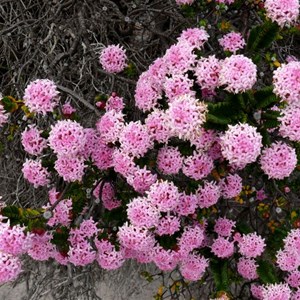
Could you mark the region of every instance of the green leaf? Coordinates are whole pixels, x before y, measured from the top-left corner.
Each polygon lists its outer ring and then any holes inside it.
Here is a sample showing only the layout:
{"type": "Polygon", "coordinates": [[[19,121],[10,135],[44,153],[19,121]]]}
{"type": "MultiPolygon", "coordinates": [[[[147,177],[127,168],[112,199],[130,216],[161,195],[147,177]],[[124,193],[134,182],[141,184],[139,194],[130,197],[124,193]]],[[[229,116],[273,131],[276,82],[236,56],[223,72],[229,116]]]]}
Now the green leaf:
{"type": "Polygon", "coordinates": [[[259,109],[268,107],[278,102],[279,100],[273,92],[273,86],[267,86],[258,91],[254,94],[254,98],[256,102],[256,107],[259,109]]]}
{"type": "Polygon", "coordinates": [[[227,291],[229,286],[228,271],[228,261],[219,260],[217,261],[211,260],[210,264],[211,270],[213,274],[214,281],[216,288],[217,291],[227,291]]]}
{"type": "Polygon", "coordinates": [[[279,26],[275,23],[268,21],[261,25],[257,26],[251,30],[248,40],[247,45],[248,50],[253,51],[257,51],[266,48],[270,47],[273,41],[276,40],[279,29],[279,26]]]}
{"type": "Polygon", "coordinates": [[[275,271],[276,271],[274,265],[271,263],[265,260],[259,260],[258,263],[257,274],[258,272],[259,277],[263,284],[271,284],[275,283],[279,281],[275,271]]]}

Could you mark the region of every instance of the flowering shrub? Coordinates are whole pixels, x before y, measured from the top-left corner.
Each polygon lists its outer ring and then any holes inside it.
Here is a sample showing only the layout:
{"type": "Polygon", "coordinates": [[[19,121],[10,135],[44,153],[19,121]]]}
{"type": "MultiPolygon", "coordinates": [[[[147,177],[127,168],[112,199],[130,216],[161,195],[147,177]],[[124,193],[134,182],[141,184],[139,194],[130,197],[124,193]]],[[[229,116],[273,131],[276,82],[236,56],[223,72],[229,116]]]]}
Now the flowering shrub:
{"type": "MultiPolygon", "coordinates": [[[[10,98],[4,97],[0,106],[0,125],[5,127],[16,111],[25,113],[24,123],[30,119],[30,125],[20,133],[22,145],[26,153],[22,170],[23,177],[36,188],[43,186],[49,191],[47,204],[40,208],[25,208],[9,205],[1,209],[0,238],[0,282],[15,280],[22,271],[21,256],[25,254],[38,261],[53,260],[62,265],[86,266],[95,262],[103,269],[112,270],[120,268],[126,260],[134,259],[140,263],[153,263],[162,271],[170,272],[177,271],[185,285],[190,281],[206,280],[210,275],[214,283],[210,296],[227,300],[232,291],[230,281],[245,286],[247,296],[259,299],[291,299],[298,297],[300,256],[299,212],[288,201],[287,194],[297,191],[300,128],[299,123],[299,61],[292,61],[278,66],[260,62],[260,54],[276,42],[279,34],[286,34],[282,25],[292,25],[299,13],[299,4],[289,1],[283,15],[278,13],[285,1],[265,1],[266,12],[258,11],[261,23],[244,35],[231,31],[218,40],[223,49],[212,54],[210,42],[209,26],[184,30],[162,57],[156,59],[137,79],[134,94],[135,106],[141,111],[133,113],[126,100],[114,93],[108,95],[106,103],[96,105],[102,113],[90,128],[81,120],[75,118],[76,111],[69,102],[62,104],[56,83],[47,79],[38,79],[27,85],[21,105],[11,109],[15,102],[10,98]],[[266,21],[266,16],[280,25],[266,21]],[[270,72],[265,78],[262,69],[270,72]],[[49,122],[38,122],[42,118],[49,122]]],[[[100,63],[104,71],[115,75],[128,67],[124,47],[111,44],[100,52],[100,63]]],[[[208,1],[207,7],[215,7],[219,14],[228,9],[228,5],[245,5],[229,1],[208,1]]],[[[185,9],[198,9],[194,1],[175,1],[185,9]]],[[[219,45],[216,37],[212,45],[219,45]]]]}

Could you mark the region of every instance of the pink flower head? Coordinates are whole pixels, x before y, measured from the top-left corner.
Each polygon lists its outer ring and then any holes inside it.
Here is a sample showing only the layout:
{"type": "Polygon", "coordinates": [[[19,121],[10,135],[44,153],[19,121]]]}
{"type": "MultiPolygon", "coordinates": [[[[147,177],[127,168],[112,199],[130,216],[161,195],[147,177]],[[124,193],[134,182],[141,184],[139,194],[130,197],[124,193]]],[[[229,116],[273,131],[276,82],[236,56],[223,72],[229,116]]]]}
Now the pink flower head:
{"type": "Polygon", "coordinates": [[[268,198],[267,197],[267,196],[264,190],[265,189],[261,189],[257,191],[256,194],[256,199],[260,201],[261,201],[268,198]]]}
{"type": "Polygon", "coordinates": [[[198,199],[196,195],[192,194],[188,195],[184,192],[180,194],[177,209],[176,207],[176,211],[179,215],[183,216],[187,216],[194,213],[197,207],[198,201],[198,199]]]}
{"type": "Polygon", "coordinates": [[[281,122],[279,129],[279,134],[284,137],[290,139],[288,140],[299,142],[300,140],[300,105],[291,104],[282,110],[282,116],[277,119],[281,122]]]}
{"type": "Polygon", "coordinates": [[[151,147],[152,149],[153,144],[147,131],[146,126],[142,125],[140,121],[135,121],[137,122],[131,122],[127,125],[125,127],[121,133],[120,136],[119,140],[121,144],[121,147],[125,153],[132,154],[133,157],[139,157],[144,155],[151,147]]]}
{"type": "Polygon", "coordinates": [[[228,199],[234,198],[240,194],[242,190],[242,178],[237,174],[229,174],[226,178],[222,179],[219,184],[223,198],[228,199]]]}
{"type": "Polygon", "coordinates": [[[104,70],[110,73],[119,73],[123,71],[127,65],[126,62],[127,57],[126,54],[126,50],[124,50],[122,46],[118,45],[110,45],[105,48],[101,51],[100,58],[100,63],[101,65],[104,70]]]}
{"type": "Polygon", "coordinates": [[[212,171],[214,166],[212,158],[207,155],[206,153],[202,152],[197,152],[195,151],[193,155],[186,158],[184,161],[183,169],[182,170],[185,175],[194,179],[197,180],[203,179],[205,177],[212,171]]]}
{"type": "Polygon", "coordinates": [[[29,242],[30,247],[28,251],[27,250],[28,255],[34,259],[35,260],[41,261],[45,261],[52,257],[54,250],[54,245],[50,242],[52,238],[51,234],[47,232],[45,232],[45,233],[41,235],[37,234],[32,235],[29,242]]]}
{"type": "Polygon", "coordinates": [[[190,95],[186,94],[175,99],[170,103],[168,111],[169,121],[170,119],[170,125],[174,133],[180,138],[185,139],[189,139],[197,133],[206,119],[207,105],[203,102],[199,101],[195,98],[190,95]]]}
{"type": "Polygon", "coordinates": [[[237,50],[243,49],[246,44],[244,39],[241,33],[234,32],[230,32],[218,40],[221,46],[222,46],[225,51],[229,51],[234,53],[235,54],[237,50]]]}
{"type": "Polygon", "coordinates": [[[49,141],[49,145],[57,155],[75,155],[83,151],[85,144],[85,135],[84,128],[78,123],[74,121],[68,120],[62,120],[51,126],[51,132],[50,130],[48,141],[49,141]]]}
{"type": "Polygon", "coordinates": [[[256,81],[257,73],[257,69],[256,65],[252,61],[252,60],[248,58],[243,55],[233,55],[228,57],[222,62],[221,67],[219,79],[220,81],[220,85],[226,85],[225,89],[231,93],[236,93],[244,92],[252,88],[256,81]]]}
{"type": "Polygon", "coordinates": [[[48,79],[37,79],[29,84],[25,89],[24,100],[25,105],[29,108],[29,110],[36,113],[40,113],[45,115],[49,112],[53,112],[54,108],[57,106],[59,99],[59,93],[56,86],[54,82],[48,79]]]}
{"type": "Polygon", "coordinates": [[[150,136],[151,140],[155,140],[161,143],[166,143],[168,140],[172,135],[171,126],[170,128],[169,116],[164,112],[159,110],[155,110],[150,114],[149,114],[145,121],[145,125],[150,136]]]}
{"type": "Polygon", "coordinates": [[[209,37],[207,31],[202,28],[188,28],[182,32],[180,36],[177,40],[179,41],[177,42],[186,42],[192,47],[200,49],[208,39],[209,37]]]}
{"type": "Polygon", "coordinates": [[[136,169],[136,167],[132,157],[127,153],[126,153],[121,149],[115,149],[112,156],[113,158],[113,162],[114,170],[118,173],[125,177],[128,177],[134,173],[136,169]]]}
{"type": "Polygon", "coordinates": [[[213,130],[207,130],[203,128],[201,128],[196,136],[191,139],[190,140],[191,144],[195,145],[197,150],[206,150],[204,151],[210,150],[213,145],[218,139],[217,133],[213,130]]]}
{"type": "Polygon", "coordinates": [[[98,137],[96,140],[95,146],[93,151],[92,152],[91,157],[93,161],[94,165],[95,165],[101,170],[105,170],[111,167],[113,167],[113,157],[114,149],[110,147],[103,141],[101,137],[98,137]]]}
{"type": "Polygon", "coordinates": [[[203,257],[204,256],[193,254],[189,254],[182,262],[180,265],[180,271],[182,275],[186,280],[195,281],[200,280],[204,274],[205,271],[209,264],[208,265],[208,260],[203,257]]]}
{"type": "Polygon", "coordinates": [[[23,146],[25,151],[30,154],[33,155],[37,155],[41,154],[44,148],[47,147],[47,143],[46,139],[42,138],[40,134],[42,132],[39,130],[34,126],[31,126],[22,132],[21,138],[22,146],[23,146]]]}
{"type": "Polygon", "coordinates": [[[195,0],[175,0],[176,4],[179,5],[192,5],[195,0]]]}
{"type": "Polygon", "coordinates": [[[163,181],[157,181],[157,182],[153,184],[150,188],[149,192],[147,192],[149,200],[150,200],[153,205],[157,206],[160,211],[167,212],[175,209],[178,203],[179,198],[179,194],[178,189],[174,184],[173,182],[163,181]]]}
{"type": "Polygon", "coordinates": [[[178,148],[169,146],[165,146],[158,151],[157,160],[158,169],[164,174],[169,175],[178,173],[182,167],[183,162],[183,158],[178,148]]]}
{"type": "Polygon", "coordinates": [[[221,195],[219,186],[214,182],[211,182],[205,181],[203,187],[199,187],[198,191],[197,189],[197,194],[198,204],[200,208],[207,208],[217,203],[217,202],[221,195]]]}
{"type": "Polygon", "coordinates": [[[199,59],[195,68],[195,74],[197,78],[197,82],[203,90],[204,89],[213,90],[219,86],[219,76],[221,68],[221,62],[214,56],[216,55],[212,55],[208,57],[207,58],[203,57],[199,59]]]}
{"type": "Polygon", "coordinates": [[[123,98],[116,95],[116,93],[112,93],[112,94],[108,99],[106,103],[106,111],[110,111],[113,110],[117,112],[122,112],[122,109],[123,111],[125,105],[124,104],[124,100],[123,98]]]}
{"type": "Polygon", "coordinates": [[[228,125],[229,128],[221,138],[221,148],[223,156],[228,160],[231,165],[238,168],[244,168],[248,164],[256,161],[257,157],[259,156],[262,145],[262,137],[260,133],[258,133],[256,128],[252,126],[245,123],[245,124],[228,125]]]}
{"type": "Polygon", "coordinates": [[[52,226],[52,227],[60,224],[63,226],[69,226],[71,222],[70,215],[72,211],[72,200],[70,199],[66,199],[61,201],[60,201],[53,211],[53,215],[49,220],[47,223],[47,225],[52,226]]]}
{"type": "Polygon", "coordinates": [[[76,266],[85,266],[92,263],[96,258],[96,253],[93,249],[89,242],[85,241],[82,242],[77,244],[70,247],[68,252],[69,262],[76,266]]]}
{"type": "Polygon", "coordinates": [[[282,142],[274,142],[270,147],[263,150],[260,161],[262,170],[267,174],[269,178],[282,179],[289,176],[293,171],[296,167],[297,163],[297,158],[295,149],[282,142]]]}
{"type": "Polygon", "coordinates": [[[190,252],[197,248],[201,247],[204,240],[204,233],[203,229],[198,226],[193,226],[195,227],[188,226],[190,227],[185,227],[184,231],[181,236],[178,240],[178,244],[180,251],[180,253],[184,259],[190,252]]]}
{"type": "Polygon", "coordinates": [[[286,279],[285,279],[288,284],[292,287],[294,288],[298,288],[300,285],[300,271],[296,270],[292,272],[291,272],[286,279]]]}
{"type": "Polygon", "coordinates": [[[234,243],[229,241],[227,238],[222,237],[218,237],[218,238],[214,240],[212,246],[211,245],[211,250],[217,257],[222,258],[227,258],[234,254],[234,243]]]}
{"type": "Polygon", "coordinates": [[[195,62],[196,56],[192,51],[193,51],[193,47],[187,42],[181,42],[171,46],[166,52],[165,56],[164,56],[166,64],[170,74],[182,74],[186,72],[191,69],[195,62]]]}
{"type": "Polygon", "coordinates": [[[82,157],[75,157],[77,156],[72,157],[63,155],[62,156],[58,156],[57,161],[56,159],[54,168],[62,178],[67,182],[81,181],[84,174],[85,165],[84,164],[84,158],[82,157]]]}
{"type": "Polygon", "coordinates": [[[217,234],[224,237],[228,237],[231,236],[236,222],[226,218],[218,218],[215,223],[214,230],[217,234]]]}
{"type": "Polygon", "coordinates": [[[175,216],[168,215],[166,216],[161,218],[157,226],[156,233],[161,236],[164,235],[172,235],[180,229],[180,218],[175,216]]]}
{"type": "Polygon", "coordinates": [[[100,267],[107,270],[114,270],[119,268],[123,265],[124,261],[125,261],[124,256],[122,251],[116,251],[111,243],[107,241],[98,241],[99,243],[98,244],[102,243],[106,243],[110,245],[109,246],[108,248],[107,246],[105,250],[104,247],[99,247],[97,244],[97,240],[96,243],[98,249],[97,260],[97,261],[100,267]]]}
{"type": "Polygon", "coordinates": [[[244,278],[248,280],[252,280],[258,278],[257,269],[257,265],[255,260],[251,258],[247,258],[241,257],[243,258],[240,258],[237,264],[237,269],[239,274],[244,278]]]}
{"type": "Polygon", "coordinates": [[[291,298],[291,291],[287,284],[280,283],[278,284],[271,284],[267,285],[264,287],[262,292],[263,300],[276,300],[274,299],[283,300],[290,300],[291,298]]]}
{"type": "Polygon", "coordinates": [[[114,143],[118,140],[120,135],[124,128],[124,117],[122,113],[121,112],[117,112],[114,110],[110,110],[103,115],[96,124],[98,132],[100,133],[102,140],[106,143],[114,143]]]}
{"type": "Polygon", "coordinates": [[[70,116],[77,111],[76,110],[68,101],[67,103],[65,103],[62,107],[62,112],[64,116],[70,116]]]}
{"type": "Polygon", "coordinates": [[[166,250],[159,246],[156,246],[153,255],[153,261],[160,270],[165,271],[171,271],[175,269],[179,261],[179,257],[178,253],[172,250],[166,250]]]}
{"type": "Polygon", "coordinates": [[[263,300],[263,296],[262,294],[263,290],[263,286],[260,286],[256,284],[251,284],[251,287],[250,288],[252,296],[256,299],[263,300]]]}
{"type": "Polygon", "coordinates": [[[24,162],[22,170],[24,178],[28,180],[35,188],[49,184],[50,180],[49,181],[50,174],[47,170],[47,169],[43,167],[41,162],[40,160],[34,161],[36,160],[26,159],[26,161],[24,162]]]}
{"type": "Polygon", "coordinates": [[[249,233],[251,234],[246,234],[242,236],[242,238],[239,243],[239,250],[241,254],[248,258],[254,258],[261,255],[263,252],[266,245],[263,238],[255,233],[249,233]]]}
{"type": "Polygon", "coordinates": [[[117,208],[121,205],[121,201],[117,199],[115,194],[115,190],[112,184],[108,182],[102,183],[104,182],[100,182],[94,190],[93,193],[94,197],[95,197],[102,201],[103,205],[106,209],[111,210],[117,208]],[[101,187],[102,192],[100,196],[100,189],[101,187]]]}
{"type": "Polygon", "coordinates": [[[6,283],[10,281],[16,280],[21,272],[22,272],[22,267],[21,262],[18,257],[13,256],[13,255],[2,252],[0,252],[0,282],[1,284],[6,283]]]}
{"type": "Polygon", "coordinates": [[[193,80],[189,79],[187,74],[183,75],[181,74],[176,74],[171,77],[165,79],[164,86],[165,92],[169,102],[173,102],[178,96],[182,96],[186,94],[188,94],[192,96],[196,96],[194,91],[192,91],[193,84],[193,80]]]}
{"type": "Polygon", "coordinates": [[[294,103],[297,104],[299,103],[300,95],[300,61],[293,61],[286,64],[282,64],[279,68],[275,70],[273,75],[274,93],[281,98],[281,100],[288,102],[290,104],[294,103]]]}
{"type": "Polygon", "coordinates": [[[137,192],[142,194],[149,190],[152,184],[154,184],[157,180],[157,175],[152,173],[151,171],[146,169],[146,165],[143,169],[136,167],[132,174],[127,177],[127,181],[137,192]]]}
{"type": "Polygon", "coordinates": [[[300,256],[298,252],[300,250],[292,249],[284,249],[278,251],[276,257],[277,260],[276,261],[278,265],[281,270],[291,272],[291,271],[295,271],[300,265],[300,256]]]}
{"type": "Polygon", "coordinates": [[[265,10],[266,8],[266,13],[267,17],[271,19],[274,22],[278,22],[279,26],[283,27],[286,25],[290,25],[296,22],[299,16],[299,1],[297,0],[266,0],[264,4],[265,10]]]}
{"type": "Polygon", "coordinates": [[[121,227],[119,227],[118,236],[119,241],[122,246],[133,250],[140,251],[148,251],[154,247],[155,241],[154,237],[153,236],[147,228],[143,227],[139,227],[132,225],[128,225],[128,223],[126,223],[121,227]]]}
{"type": "Polygon", "coordinates": [[[130,222],[135,226],[150,228],[158,225],[160,216],[160,212],[159,211],[156,207],[152,205],[148,199],[149,198],[141,197],[137,197],[132,200],[127,206],[127,215],[130,222]]]}

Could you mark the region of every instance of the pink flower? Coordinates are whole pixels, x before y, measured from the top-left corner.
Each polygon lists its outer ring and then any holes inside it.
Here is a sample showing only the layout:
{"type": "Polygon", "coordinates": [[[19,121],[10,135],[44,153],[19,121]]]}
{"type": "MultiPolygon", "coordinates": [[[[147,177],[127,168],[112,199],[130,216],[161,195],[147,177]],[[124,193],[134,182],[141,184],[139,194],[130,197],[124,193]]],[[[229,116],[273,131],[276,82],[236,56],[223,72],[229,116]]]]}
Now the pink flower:
{"type": "Polygon", "coordinates": [[[204,43],[208,40],[209,36],[207,32],[207,31],[202,28],[188,28],[182,32],[179,38],[177,39],[179,43],[182,42],[186,42],[192,47],[197,48],[199,49],[203,47],[204,43]]]}
{"type": "Polygon", "coordinates": [[[236,222],[226,218],[218,218],[215,223],[214,230],[217,234],[224,237],[228,237],[231,236],[236,222]]]}
{"type": "Polygon", "coordinates": [[[151,147],[152,149],[153,144],[147,131],[146,126],[142,125],[140,121],[135,121],[137,122],[131,122],[127,125],[125,127],[121,133],[120,136],[119,140],[121,144],[121,149],[122,147],[123,151],[129,154],[132,154],[133,157],[139,157],[144,155],[151,147]]]}
{"type": "Polygon", "coordinates": [[[190,226],[185,227],[181,237],[178,240],[179,251],[183,258],[187,256],[190,252],[197,248],[200,248],[204,240],[204,233],[203,229],[198,226],[191,227],[191,226],[190,226]]]}
{"type": "Polygon", "coordinates": [[[295,103],[296,105],[299,101],[300,95],[300,61],[293,61],[286,64],[282,64],[279,68],[275,70],[273,75],[274,93],[278,96],[284,101],[288,102],[290,104],[295,103]]]}
{"type": "Polygon", "coordinates": [[[264,190],[262,189],[260,189],[260,190],[256,192],[256,199],[260,201],[261,201],[267,198],[267,195],[266,195],[264,190]]]}
{"type": "Polygon", "coordinates": [[[112,184],[108,182],[102,183],[104,182],[100,182],[94,190],[93,193],[94,197],[102,201],[103,205],[106,209],[111,210],[117,208],[121,205],[121,201],[117,199],[115,194],[115,190],[112,184]],[[102,192],[100,196],[100,187],[102,192]]]}
{"type": "Polygon", "coordinates": [[[118,140],[120,135],[124,128],[124,115],[120,112],[116,112],[115,110],[111,110],[111,111],[106,112],[99,120],[96,125],[97,129],[101,136],[102,140],[106,143],[114,143],[118,140]]]}
{"type": "Polygon", "coordinates": [[[229,128],[221,138],[221,147],[223,156],[228,160],[231,165],[238,168],[244,168],[248,164],[256,161],[257,157],[259,156],[262,145],[262,137],[260,133],[258,133],[256,128],[245,123],[245,124],[228,125],[229,128]]]}
{"type": "Polygon", "coordinates": [[[235,197],[239,195],[241,193],[242,189],[242,178],[237,174],[228,174],[226,178],[222,179],[219,184],[222,196],[226,199],[230,199],[235,197]]]}
{"type": "Polygon", "coordinates": [[[192,5],[195,0],[175,0],[176,4],[179,5],[192,5]]]}
{"type": "Polygon", "coordinates": [[[219,238],[215,239],[211,247],[211,250],[217,257],[222,258],[227,258],[234,254],[234,243],[223,237],[217,237],[219,238]]]}
{"type": "Polygon", "coordinates": [[[298,288],[300,285],[300,272],[298,270],[294,270],[296,271],[291,272],[286,279],[285,279],[288,284],[292,287],[294,288],[298,288]]]}
{"type": "Polygon", "coordinates": [[[250,288],[252,296],[256,299],[263,300],[263,296],[262,294],[263,290],[263,286],[260,286],[255,284],[251,284],[251,288],[250,288]]]}
{"type": "Polygon", "coordinates": [[[2,252],[0,252],[0,282],[1,284],[6,283],[10,281],[16,280],[21,272],[22,272],[22,267],[21,262],[18,257],[13,257],[15,256],[2,252]]]}
{"type": "Polygon", "coordinates": [[[45,233],[41,235],[35,234],[31,236],[29,243],[30,247],[28,251],[27,250],[28,255],[34,259],[35,260],[41,261],[45,261],[52,257],[54,250],[54,245],[50,242],[52,238],[51,234],[47,232],[45,232],[45,233]]]}
{"type": "Polygon", "coordinates": [[[76,109],[68,102],[66,103],[62,106],[62,111],[63,115],[67,116],[71,116],[75,111],[76,113],[76,109]]]}
{"type": "Polygon", "coordinates": [[[33,125],[34,126],[29,126],[26,130],[22,132],[21,138],[22,146],[23,146],[25,151],[30,154],[33,155],[37,155],[41,154],[44,148],[47,147],[47,143],[46,139],[42,138],[40,134],[42,132],[39,130],[33,125]]]}
{"type": "Polygon", "coordinates": [[[123,71],[127,65],[126,62],[127,57],[126,54],[126,50],[124,50],[122,46],[118,45],[110,45],[105,48],[101,51],[100,58],[100,63],[101,65],[104,70],[110,73],[119,73],[123,71]]]}
{"type": "Polygon", "coordinates": [[[170,104],[167,113],[169,117],[170,122],[170,126],[174,133],[180,138],[185,139],[189,139],[195,135],[200,129],[202,125],[206,120],[207,106],[204,102],[200,102],[195,98],[190,95],[186,94],[175,99],[170,104]]]}
{"type": "Polygon", "coordinates": [[[219,187],[215,182],[211,182],[205,181],[203,187],[199,187],[198,191],[197,189],[197,194],[198,204],[200,208],[207,208],[217,203],[217,202],[221,195],[219,187]]]}
{"type": "Polygon", "coordinates": [[[265,10],[266,8],[266,13],[267,17],[271,19],[273,22],[277,22],[282,28],[286,25],[291,25],[296,22],[299,16],[299,1],[297,0],[266,0],[264,4],[265,10]]]}
{"type": "Polygon", "coordinates": [[[127,177],[127,181],[137,192],[142,194],[149,190],[152,184],[154,184],[157,180],[157,175],[146,169],[146,165],[143,169],[136,167],[132,174],[127,177]]]}
{"type": "Polygon", "coordinates": [[[48,141],[49,141],[49,145],[57,155],[75,155],[83,151],[85,144],[85,135],[84,128],[78,123],[74,121],[68,120],[63,120],[56,123],[56,124],[51,126],[51,132],[50,130],[48,141]]]}
{"type": "Polygon", "coordinates": [[[175,209],[178,203],[179,198],[179,194],[178,189],[174,184],[173,182],[163,181],[158,181],[152,185],[147,193],[149,199],[153,205],[157,206],[157,207],[160,211],[167,212],[175,209]]]}
{"type": "Polygon", "coordinates": [[[162,173],[167,175],[176,174],[179,172],[182,167],[183,162],[183,158],[178,148],[176,147],[165,146],[158,151],[157,160],[157,164],[158,168],[162,173]]]}
{"type": "Polygon", "coordinates": [[[219,79],[220,81],[220,85],[226,85],[225,89],[231,93],[236,93],[244,92],[252,88],[256,81],[257,73],[257,69],[256,65],[252,61],[252,60],[248,58],[243,55],[233,55],[228,57],[222,62],[219,79]]]}
{"type": "Polygon", "coordinates": [[[246,44],[244,39],[241,34],[241,33],[234,32],[230,32],[218,40],[220,44],[223,48],[225,51],[229,51],[234,53],[235,54],[237,50],[243,49],[246,44]]]}
{"type": "Polygon", "coordinates": [[[53,211],[53,216],[51,217],[47,223],[48,225],[53,227],[54,226],[61,224],[63,226],[69,226],[71,222],[70,215],[70,214],[72,211],[72,200],[70,199],[66,199],[59,202],[59,203],[55,208],[53,211]]]}
{"type": "MultiPolygon", "coordinates": [[[[101,268],[108,270],[113,270],[117,269],[121,267],[125,261],[122,251],[116,251],[113,246],[110,242],[111,247],[107,249],[102,249],[100,250],[98,246],[98,253],[96,258],[98,263],[101,268]]],[[[107,241],[102,241],[108,243],[110,243],[107,241]]]]}
{"type": "Polygon", "coordinates": [[[206,153],[202,152],[197,152],[195,151],[193,155],[188,157],[184,160],[184,164],[182,170],[185,175],[194,179],[197,180],[203,179],[205,177],[212,171],[214,166],[213,161],[206,153]]]}
{"type": "Polygon", "coordinates": [[[257,269],[257,265],[255,260],[251,258],[247,258],[241,257],[243,258],[240,258],[237,264],[237,269],[239,274],[243,277],[248,280],[252,280],[258,278],[257,269]]]}
{"type": "Polygon", "coordinates": [[[57,106],[59,99],[59,93],[56,86],[54,82],[48,79],[37,79],[29,84],[25,89],[24,100],[25,105],[29,108],[29,110],[36,113],[40,113],[45,115],[49,112],[53,112],[54,108],[57,106]]]}
{"type": "Polygon", "coordinates": [[[55,164],[54,168],[62,178],[67,182],[81,181],[84,174],[85,165],[84,164],[84,158],[75,156],[76,157],[74,157],[62,155],[58,157],[56,161],[55,160],[55,164]]]}
{"type": "Polygon", "coordinates": [[[130,222],[135,226],[150,228],[158,225],[160,216],[160,212],[159,211],[156,207],[152,205],[148,199],[144,197],[137,197],[132,200],[127,206],[127,215],[130,222]]]}
{"type": "Polygon", "coordinates": [[[108,99],[106,103],[106,111],[110,111],[113,110],[117,112],[122,112],[122,109],[123,111],[125,105],[124,104],[124,100],[123,98],[116,95],[116,93],[112,93],[112,94],[108,99]]]}
{"type": "Polygon", "coordinates": [[[114,149],[110,147],[103,141],[101,137],[98,137],[96,140],[95,146],[92,152],[91,157],[93,161],[94,165],[95,165],[101,170],[105,170],[111,167],[113,167],[113,157],[114,149]]]}
{"type": "Polygon", "coordinates": [[[49,181],[50,174],[47,170],[47,169],[43,167],[41,161],[39,160],[36,161],[32,160],[26,159],[26,161],[24,162],[22,170],[24,178],[28,180],[35,188],[49,184],[50,180],[49,181]]]}
{"type": "Polygon", "coordinates": [[[195,74],[197,78],[197,82],[200,86],[202,89],[213,90],[219,86],[219,76],[221,68],[221,62],[214,56],[216,55],[212,55],[207,58],[203,57],[199,59],[195,68],[195,74]]]}
{"type": "Polygon", "coordinates": [[[135,172],[136,168],[132,157],[127,153],[126,153],[121,149],[115,149],[113,152],[113,163],[114,169],[116,172],[121,174],[122,176],[127,177],[131,175],[135,172]]]}
{"type": "Polygon", "coordinates": [[[277,119],[281,122],[279,129],[279,134],[284,137],[290,139],[288,140],[299,142],[300,140],[300,105],[296,104],[291,104],[282,110],[282,116],[277,119]]]}
{"type": "Polygon", "coordinates": [[[205,151],[209,150],[218,139],[217,133],[213,130],[207,130],[203,128],[201,128],[197,135],[191,139],[190,140],[191,144],[195,145],[197,150],[205,150],[205,151]]]}
{"type": "Polygon", "coordinates": [[[89,242],[85,241],[82,242],[74,245],[72,245],[69,249],[68,254],[69,258],[69,262],[70,262],[76,266],[85,266],[92,263],[96,258],[96,253],[93,249],[89,242]]]}
{"type": "Polygon", "coordinates": [[[277,299],[282,300],[289,300],[291,297],[291,291],[287,284],[284,284],[281,283],[277,284],[271,284],[267,285],[263,288],[262,295],[264,300],[273,300],[277,299]]]}
{"type": "Polygon", "coordinates": [[[297,249],[282,249],[284,250],[279,250],[276,255],[276,261],[278,265],[281,270],[291,272],[291,271],[295,271],[300,265],[300,256],[297,249]]]}
{"type": "Polygon", "coordinates": [[[183,216],[187,216],[194,213],[197,207],[198,201],[197,196],[192,194],[188,195],[184,192],[180,194],[177,209],[176,207],[176,211],[179,215],[183,216]]]}
{"type": "Polygon", "coordinates": [[[254,258],[261,255],[263,252],[266,245],[263,238],[255,233],[249,233],[251,234],[246,234],[242,236],[242,238],[239,243],[239,250],[241,254],[248,258],[254,258]]]}
{"type": "Polygon", "coordinates": [[[260,161],[261,167],[265,174],[267,174],[269,178],[282,179],[289,176],[293,171],[296,167],[297,163],[297,158],[296,154],[295,149],[282,142],[274,142],[270,147],[263,150],[260,161]]]}
{"type": "Polygon", "coordinates": [[[157,226],[156,233],[161,236],[164,235],[172,235],[180,229],[180,218],[175,216],[168,215],[166,216],[161,218],[157,226]]]}
{"type": "Polygon", "coordinates": [[[180,258],[178,253],[172,250],[166,250],[159,246],[156,246],[153,255],[153,261],[160,270],[165,271],[171,271],[175,269],[178,263],[180,258]]]}
{"type": "Polygon", "coordinates": [[[203,257],[204,256],[194,254],[190,254],[185,258],[180,265],[180,271],[182,275],[186,280],[195,281],[200,280],[204,274],[205,271],[209,264],[208,265],[208,260],[203,257]]]}
{"type": "Polygon", "coordinates": [[[154,247],[155,241],[153,235],[149,232],[147,228],[143,227],[138,227],[133,225],[129,225],[126,222],[123,226],[119,227],[119,230],[117,235],[121,245],[127,248],[138,251],[148,251],[154,247]]]}

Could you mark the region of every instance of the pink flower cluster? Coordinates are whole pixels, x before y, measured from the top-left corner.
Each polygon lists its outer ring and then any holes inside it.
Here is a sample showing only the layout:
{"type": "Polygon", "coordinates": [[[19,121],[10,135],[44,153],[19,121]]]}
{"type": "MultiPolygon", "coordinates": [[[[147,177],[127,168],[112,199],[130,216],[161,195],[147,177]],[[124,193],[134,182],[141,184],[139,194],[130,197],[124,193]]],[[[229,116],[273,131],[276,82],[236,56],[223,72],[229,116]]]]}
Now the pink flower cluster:
{"type": "Polygon", "coordinates": [[[126,62],[127,58],[126,54],[126,50],[124,50],[122,46],[118,45],[111,45],[106,47],[101,51],[100,58],[100,63],[103,69],[106,71],[110,73],[119,73],[123,71],[127,65],[126,62]]]}
{"type": "Polygon", "coordinates": [[[244,39],[241,34],[241,33],[234,32],[230,32],[218,40],[220,44],[223,48],[225,51],[229,51],[235,54],[238,50],[243,49],[246,44],[244,39]]]}
{"type": "Polygon", "coordinates": [[[288,140],[299,142],[300,140],[300,106],[296,104],[291,104],[286,107],[286,108],[282,109],[281,114],[282,112],[282,116],[277,119],[281,122],[281,123],[279,127],[279,131],[280,135],[284,137],[290,139],[288,140]]]}
{"type": "Polygon", "coordinates": [[[22,170],[24,178],[26,179],[36,188],[40,186],[44,186],[50,183],[49,176],[50,178],[50,174],[45,167],[42,166],[42,162],[39,160],[32,160],[26,159],[26,161],[24,162],[22,170]]]}
{"type": "Polygon", "coordinates": [[[45,115],[49,112],[53,112],[54,108],[57,106],[59,99],[59,93],[56,86],[54,82],[48,79],[37,79],[29,84],[26,88],[24,96],[25,104],[29,109],[31,111],[36,113],[40,113],[45,115]]]}
{"type": "Polygon", "coordinates": [[[44,149],[45,148],[47,147],[47,140],[42,137],[41,136],[41,132],[37,127],[33,126],[29,126],[26,130],[22,132],[21,138],[22,146],[23,146],[25,151],[30,154],[33,155],[40,155],[44,149]]]}

